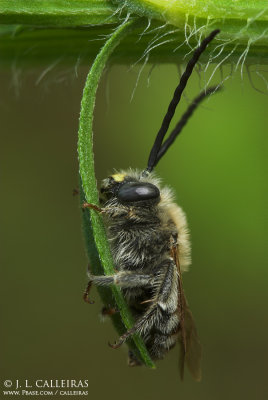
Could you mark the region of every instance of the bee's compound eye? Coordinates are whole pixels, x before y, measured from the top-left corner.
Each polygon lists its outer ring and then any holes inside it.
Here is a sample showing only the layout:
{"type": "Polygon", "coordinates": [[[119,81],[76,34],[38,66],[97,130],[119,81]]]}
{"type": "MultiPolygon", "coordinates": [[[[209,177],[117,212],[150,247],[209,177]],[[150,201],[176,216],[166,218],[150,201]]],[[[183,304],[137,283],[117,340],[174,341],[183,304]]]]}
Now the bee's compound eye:
{"type": "Polygon", "coordinates": [[[118,199],[124,202],[132,202],[145,200],[158,199],[160,196],[160,192],[158,188],[154,185],[150,183],[143,182],[127,182],[129,183],[124,183],[119,189],[117,195],[118,199]]]}

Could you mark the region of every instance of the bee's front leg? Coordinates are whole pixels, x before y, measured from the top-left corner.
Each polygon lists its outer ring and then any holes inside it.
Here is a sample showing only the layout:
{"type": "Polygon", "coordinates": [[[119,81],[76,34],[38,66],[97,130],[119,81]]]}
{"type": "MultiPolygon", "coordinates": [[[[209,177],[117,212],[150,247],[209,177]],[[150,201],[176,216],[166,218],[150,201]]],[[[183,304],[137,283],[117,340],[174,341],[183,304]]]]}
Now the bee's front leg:
{"type": "Polygon", "coordinates": [[[85,202],[82,204],[82,208],[84,209],[89,208],[93,209],[98,212],[103,213],[104,211],[104,209],[97,206],[97,205],[90,203],[85,202]]]}
{"type": "Polygon", "coordinates": [[[102,207],[102,208],[94,204],[85,202],[82,204],[82,208],[83,210],[87,208],[93,209],[95,211],[102,214],[106,214],[112,216],[127,216],[132,212],[121,207],[102,207]]]}

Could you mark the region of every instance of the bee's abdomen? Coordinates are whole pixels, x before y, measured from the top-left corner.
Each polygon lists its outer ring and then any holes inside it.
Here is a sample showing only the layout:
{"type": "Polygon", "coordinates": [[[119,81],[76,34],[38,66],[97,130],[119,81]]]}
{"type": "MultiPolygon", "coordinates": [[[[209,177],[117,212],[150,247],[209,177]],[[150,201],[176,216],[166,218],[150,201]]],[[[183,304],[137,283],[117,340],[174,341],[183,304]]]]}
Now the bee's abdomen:
{"type": "MultiPolygon", "coordinates": [[[[146,334],[142,334],[143,339],[149,352],[151,358],[155,360],[163,358],[166,353],[172,348],[174,347],[177,341],[180,327],[180,321],[179,317],[178,310],[170,312],[171,311],[164,310],[158,307],[158,314],[157,318],[151,326],[149,330],[146,334]]],[[[136,320],[144,314],[142,313],[136,313],[135,316],[136,320]]],[[[133,312],[133,308],[131,307],[131,308],[133,312]]]]}

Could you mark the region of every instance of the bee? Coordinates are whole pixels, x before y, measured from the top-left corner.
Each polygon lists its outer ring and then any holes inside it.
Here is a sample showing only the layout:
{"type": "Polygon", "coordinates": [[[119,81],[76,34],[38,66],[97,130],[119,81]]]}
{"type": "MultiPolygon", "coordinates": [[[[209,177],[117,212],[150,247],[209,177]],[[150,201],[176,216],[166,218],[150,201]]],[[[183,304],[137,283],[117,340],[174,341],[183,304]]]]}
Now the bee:
{"type": "MultiPolygon", "coordinates": [[[[185,361],[195,380],[201,380],[201,347],[191,312],[183,290],[182,273],[187,271],[191,261],[189,236],[186,217],[182,209],[175,202],[172,190],[162,185],[153,170],[159,161],[177,137],[200,102],[209,95],[217,91],[219,87],[211,87],[199,94],[190,105],[167,139],[163,141],[184,89],[200,56],[220,30],[215,30],[201,42],[188,63],[176,89],[151,150],[146,170],[140,171],[131,169],[117,172],[103,180],[100,191],[100,207],[89,203],[82,205],[103,214],[104,221],[116,270],[114,275],[95,276],[89,273],[89,283],[84,298],[88,300],[90,284],[107,286],[116,285],[121,288],[135,321],[134,326],[122,335],[111,347],[118,348],[135,333],[141,334],[152,360],[162,359],[169,350],[179,342],[181,349],[181,377],[183,374],[185,361]]],[[[140,365],[140,361],[129,351],[129,366],[140,365]]],[[[104,311],[107,315],[113,313],[112,309],[104,311]]]]}

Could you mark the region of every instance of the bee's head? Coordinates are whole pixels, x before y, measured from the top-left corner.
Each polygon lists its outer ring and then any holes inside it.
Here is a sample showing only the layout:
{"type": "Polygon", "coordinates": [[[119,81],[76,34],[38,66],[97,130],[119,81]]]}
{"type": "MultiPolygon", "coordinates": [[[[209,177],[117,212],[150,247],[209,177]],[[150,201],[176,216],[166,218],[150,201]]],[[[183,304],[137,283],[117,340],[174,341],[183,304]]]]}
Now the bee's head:
{"type": "Polygon", "coordinates": [[[103,204],[111,200],[115,200],[124,205],[147,205],[152,205],[157,204],[160,200],[160,192],[157,186],[151,183],[144,180],[139,180],[143,177],[133,176],[123,173],[118,173],[113,175],[112,175],[103,181],[101,186],[100,193],[100,202],[103,204]]]}

